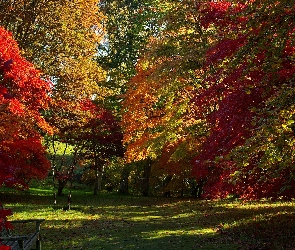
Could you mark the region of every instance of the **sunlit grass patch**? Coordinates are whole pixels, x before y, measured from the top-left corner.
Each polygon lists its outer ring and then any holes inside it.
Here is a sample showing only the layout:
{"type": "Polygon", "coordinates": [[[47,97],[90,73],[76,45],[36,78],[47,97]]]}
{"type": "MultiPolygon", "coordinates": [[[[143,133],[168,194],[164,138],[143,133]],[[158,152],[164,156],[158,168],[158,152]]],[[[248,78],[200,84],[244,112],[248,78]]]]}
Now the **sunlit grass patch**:
{"type": "Polygon", "coordinates": [[[150,239],[155,239],[170,236],[185,236],[183,235],[189,236],[193,236],[197,235],[202,236],[206,235],[207,236],[212,236],[217,233],[216,232],[213,228],[203,228],[201,229],[195,230],[197,229],[184,230],[186,229],[180,230],[163,230],[157,231],[145,232],[143,233],[144,237],[150,239]]]}
{"type": "MultiPolygon", "coordinates": [[[[237,200],[221,200],[211,201],[191,199],[155,197],[143,197],[121,196],[117,194],[102,193],[96,197],[90,192],[84,192],[80,190],[72,190],[72,200],[71,209],[67,211],[63,210],[63,206],[67,204],[67,196],[58,197],[57,205],[53,205],[53,199],[52,192],[40,189],[40,197],[38,193],[39,187],[31,191],[22,192],[18,191],[0,190],[0,197],[5,206],[14,210],[13,219],[46,218],[41,230],[43,237],[43,250],[62,249],[155,249],[167,250],[180,249],[269,249],[292,249],[295,245],[295,202],[272,202],[268,201],[254,202],[244,202],[237,200]]],[[[68,190],[64,190],[66,195],[68,190]]]]}

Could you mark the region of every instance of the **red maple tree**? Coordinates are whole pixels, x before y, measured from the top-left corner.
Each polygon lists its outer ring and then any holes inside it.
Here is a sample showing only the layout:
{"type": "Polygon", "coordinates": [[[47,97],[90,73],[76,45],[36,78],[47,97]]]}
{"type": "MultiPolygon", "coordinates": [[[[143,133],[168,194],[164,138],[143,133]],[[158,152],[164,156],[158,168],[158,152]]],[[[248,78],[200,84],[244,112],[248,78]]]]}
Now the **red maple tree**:
{"type": "MultiPolygon", "coordinates": [[[[211,45],[206,54],[205,72],[209,72],[204,81],[207,88],[200,90],[193,100],[196,106],[195,115],[202,119],[206,119],[209,125],[210,132],[205,141],[199,154],[193,161],[194,168],[192,173],[200,180],[205,180],[204,195],[208,197],[224,197],[231,193],[236,193],[242,197],[251,199],[264,197],[295,196],[290,192],[295,186],[295,182],[292,176],[293,169],[291,164],[284,164],[284,168],[271,163],[266,154],[267,149],[262,149],[273,136],[269,134],[263,138],[262,134],[266,134],[266,127],[274,128],[278,121],[271,117],[279,113],[284,109],[281,101],[278,107],[274,106],[274,99],[278,103],[284,94],[288,93],[288,86],[292,84],[295,71],[294,62],[294,55],[295,47],[292,39],[295,30],[291,20],[295,13],[294,4],[286,4],[279,2],[271,2],[263,3],[256,1],[231,3],[224,1],[203,3],[198,6],[202,16],[201,22],[204,29],[214,29],[215,35],[211,45]],[[242,156],[238,154],[247,154],[247,156],[242,156]]],[[[286,136],[290,131],[280,132],[286,136]]]]}
{"type": "Polygon", "coordinates": [[[50,128],[41,115],[40,111],[46,109],[50,98],[48,95],[51,87],[49,81],[41,79],[41,72],[34,68],[33,64],[25,60],[21,55],[19,48],[9,32],[1,28],[0,31],[0,123],[0,166],[1,170],[0,177],[0,183],[10,186],[26,187],[29,180],[33,178],[41,178],[46,176],[49,163],[45,156],[45,150],[41,143],[41,136],[40,131],[50,132],[50,128]]]}
{"type": "Polygon", "coordinates": [[[123,147],[122,143],[123,137],[119,123],[110,110],[104,108],[94,101],[88,99],[81,102],[80,107],[84,115],[84,122],[78,127],[71,129],[71,138],[74,142],[78,152],[77,156],[87,162],[91,169],[95,170],[95,181],[94,194],[97,194],[101,187],[101,179],[103,172],[103,167],[113,156],[123,156],[123,147]]]}
{"type": "MultiPolygon", "coordinates": [[[[40,71],[34,68],[33,64],[23,58],[16,42],[12,37],[11,33],[0,27],[0,170],[0,185],[19,188],[26,188],[30,180],[36,178],[45,178],[50,165],[45,155],[45,149],[42,145],[41,140],[41,131],[46,132],[51,132],[51,128],[45,121],[42,116],[40,111],[45,110],[50,99],[48,94],[51,88],[50,82],[43,79],[40,71]]],[[[0,214],[1,222],[6,216],[6,210],[0,210],[0,214]]]]}

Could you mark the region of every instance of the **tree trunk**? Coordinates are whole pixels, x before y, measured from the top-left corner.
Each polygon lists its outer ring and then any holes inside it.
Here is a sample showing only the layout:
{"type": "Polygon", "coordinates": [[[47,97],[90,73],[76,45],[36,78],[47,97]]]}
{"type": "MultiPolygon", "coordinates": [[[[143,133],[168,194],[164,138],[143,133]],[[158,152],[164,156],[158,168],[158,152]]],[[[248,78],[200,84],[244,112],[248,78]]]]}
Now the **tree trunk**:
{"type": "Polygon", "coordinates": [[[159,185],[156,189],[157,192],[167,192],[171,190],[166,190],[166,188],[171,181],[173,177],[173,175],[169,175],[165,177],[161,184],[162,185],[159,185]]]}
{"type": "Polygon", "coordinates": [[[124,166],[124,168],[122,170],[121,175],[120,184],[118,192],[121,194],[129,194],[129,184],[128,182],[130,171],[128,166],[124,166]]]}
{"type": "Polygon", "coordinates": [[[98,195],[99,191],[101,190],[102,180],[102,169],[97,167],[95,169],[95,180],[94,191],[94,195],[98,195]]]}
{"type": "Polygon", "coordinates": [[[149,182],[151,170],[151,163],[152,163],[150,159],[148,159],[146,163],[144,165],[143,177],[142,188],[142,192],[143,196],[148,196],[149,194],[149,182]]]}
{"type": "Polygon", "coordinates": [[[59,180],[58,183],[58,189],[57,196],[62,196],[63,189],[65,188],[67,181],[61,180],[59,180]]]}

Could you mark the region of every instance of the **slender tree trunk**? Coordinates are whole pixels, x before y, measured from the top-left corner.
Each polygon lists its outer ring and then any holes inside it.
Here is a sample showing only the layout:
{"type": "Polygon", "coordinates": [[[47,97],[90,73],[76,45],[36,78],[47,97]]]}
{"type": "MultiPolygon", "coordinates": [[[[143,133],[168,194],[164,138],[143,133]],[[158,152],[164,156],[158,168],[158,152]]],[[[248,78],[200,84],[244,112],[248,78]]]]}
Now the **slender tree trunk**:
{"type": "Polygon", "coordinates": [[[99,190],[99,186],[98,181],[99,183],[98,176],[98,171],[96,167],[95,172],[95,180],[94,189],[94,193],[92,194],[97,195],[98,195],[99,190]]]}
{"type": "Polygon", "coordinates": [[[120,184],[118,192],[121,194],[129,194],[129,185],[128,181],[130,172],[130,170],[128,166],[124,166],[124,168],[122,170],[121,175],[120,184]]]}
{"type": "Polygon", "coordinates": [[[102,169],[97,167],[95,169],[95,180],[94,191],[94,195],[98,195],[99,191],[101,191],[102,179],[102,169]]]}
{"type": "Polygon", "coordinates": [[[94,191],[94,195],[98,195],[98,194],[102,189],[102,174],[104,166],[102,165],[103,166],[98,166],[99,160],[96,164],[95,169],[95,180],[94,191]]]}
{"type": "Polygon", "coordinates": [[[144,165],[143,177],[142,188],[142,192],[143,196],[148,196],[149,194],[149,186],[150,188],[149,181],[150,180],[151,166],[152,162],[149,158],[146,163],[144,165]]]}

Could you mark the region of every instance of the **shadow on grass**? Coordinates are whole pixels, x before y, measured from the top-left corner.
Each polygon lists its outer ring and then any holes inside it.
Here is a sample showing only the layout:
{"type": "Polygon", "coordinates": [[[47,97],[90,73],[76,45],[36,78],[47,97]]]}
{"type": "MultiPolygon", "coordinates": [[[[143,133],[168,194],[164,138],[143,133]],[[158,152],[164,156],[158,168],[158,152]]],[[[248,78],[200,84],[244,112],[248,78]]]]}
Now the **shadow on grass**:
{"type": "MultiPolygon", "coordinates": [[[[44,236],[44,243],[50,250],[58,242],[59,249],[173,249],[272,249],[294,249],[295,243],[294,233],[295,225],[294,214],[283,213],[275,214],[278,209],[269,209],[267,213],[264,209],[258,210],[251,216],[246,211],[220,211],[215,209],[209,214],[204,214],[192,215],[185,218],[181,216],[177,219],[176,216],[169,218],[160,216],[156,218],[151,216],[156,214],[161,215],[161,212],[152,211],[146,214],[146,219],[139,220],[133,217],[136,213],[132,212],[128,217],[127,212],[118,214],[112,214],[112,218],[107,214],[103,215],[98,219],[80,220],[72,220],[46,221],[46,225],[43,230],[44,236]],[[237,212],[240,214],[236,219],[231,219],[231,214],[237,212]],[[263,214],[268,215],[258,221],[254,218],[263,214]],[[118,215],[125,215],[124,219],[118,215]],[[216,214],[213,212],[221,212],[216,214]]],[[[141,215],[141,211],[138,211],[137,216],[141,215]]]]}
{"type": "Polygon", "coordinates": [[[207,247],[207,249],[221,249],[222,245],[228,247],[223,249],[237,249],[237,245],[222,239],[219,235],[214,235],[214,233],[200,233],[195,229],[191,231],[178,225],[171,226],[170,223],[158,221],[158,222],[145,221],[128,223],[120,219],[84,221],[82,220],[75,221],[76,227],[73,227],[67,228],[69,222],[63,221],[46,222],[49,226],[42,230],[44,237],[44,243],[45,249],[77,249],[198,249],[198,247],[207,247]],[[55,244],[58,242],[58,246],[55,244]]]}
{"type": "Polygon", "coordinates": [[[43,250],[56,249],[152,249],[170,249],[239,249],[250,250],[295,249],[295,202],[259,202],[243,203],[239,201],[206,201],[172,198],[119,196],[114,194],[102,194],[94,198],[91,194],[73,192],[72,207],[71,211],[63,211],[60,204],[66,203],[66,197],[59,197],[58,206],[52,207],[52,197],[48,195],[10,193],[0,192],[0,201],[8,204],[15,213],[15,218],[43,217],[47,220],[42,224],[43,244],[43,250]]]}

